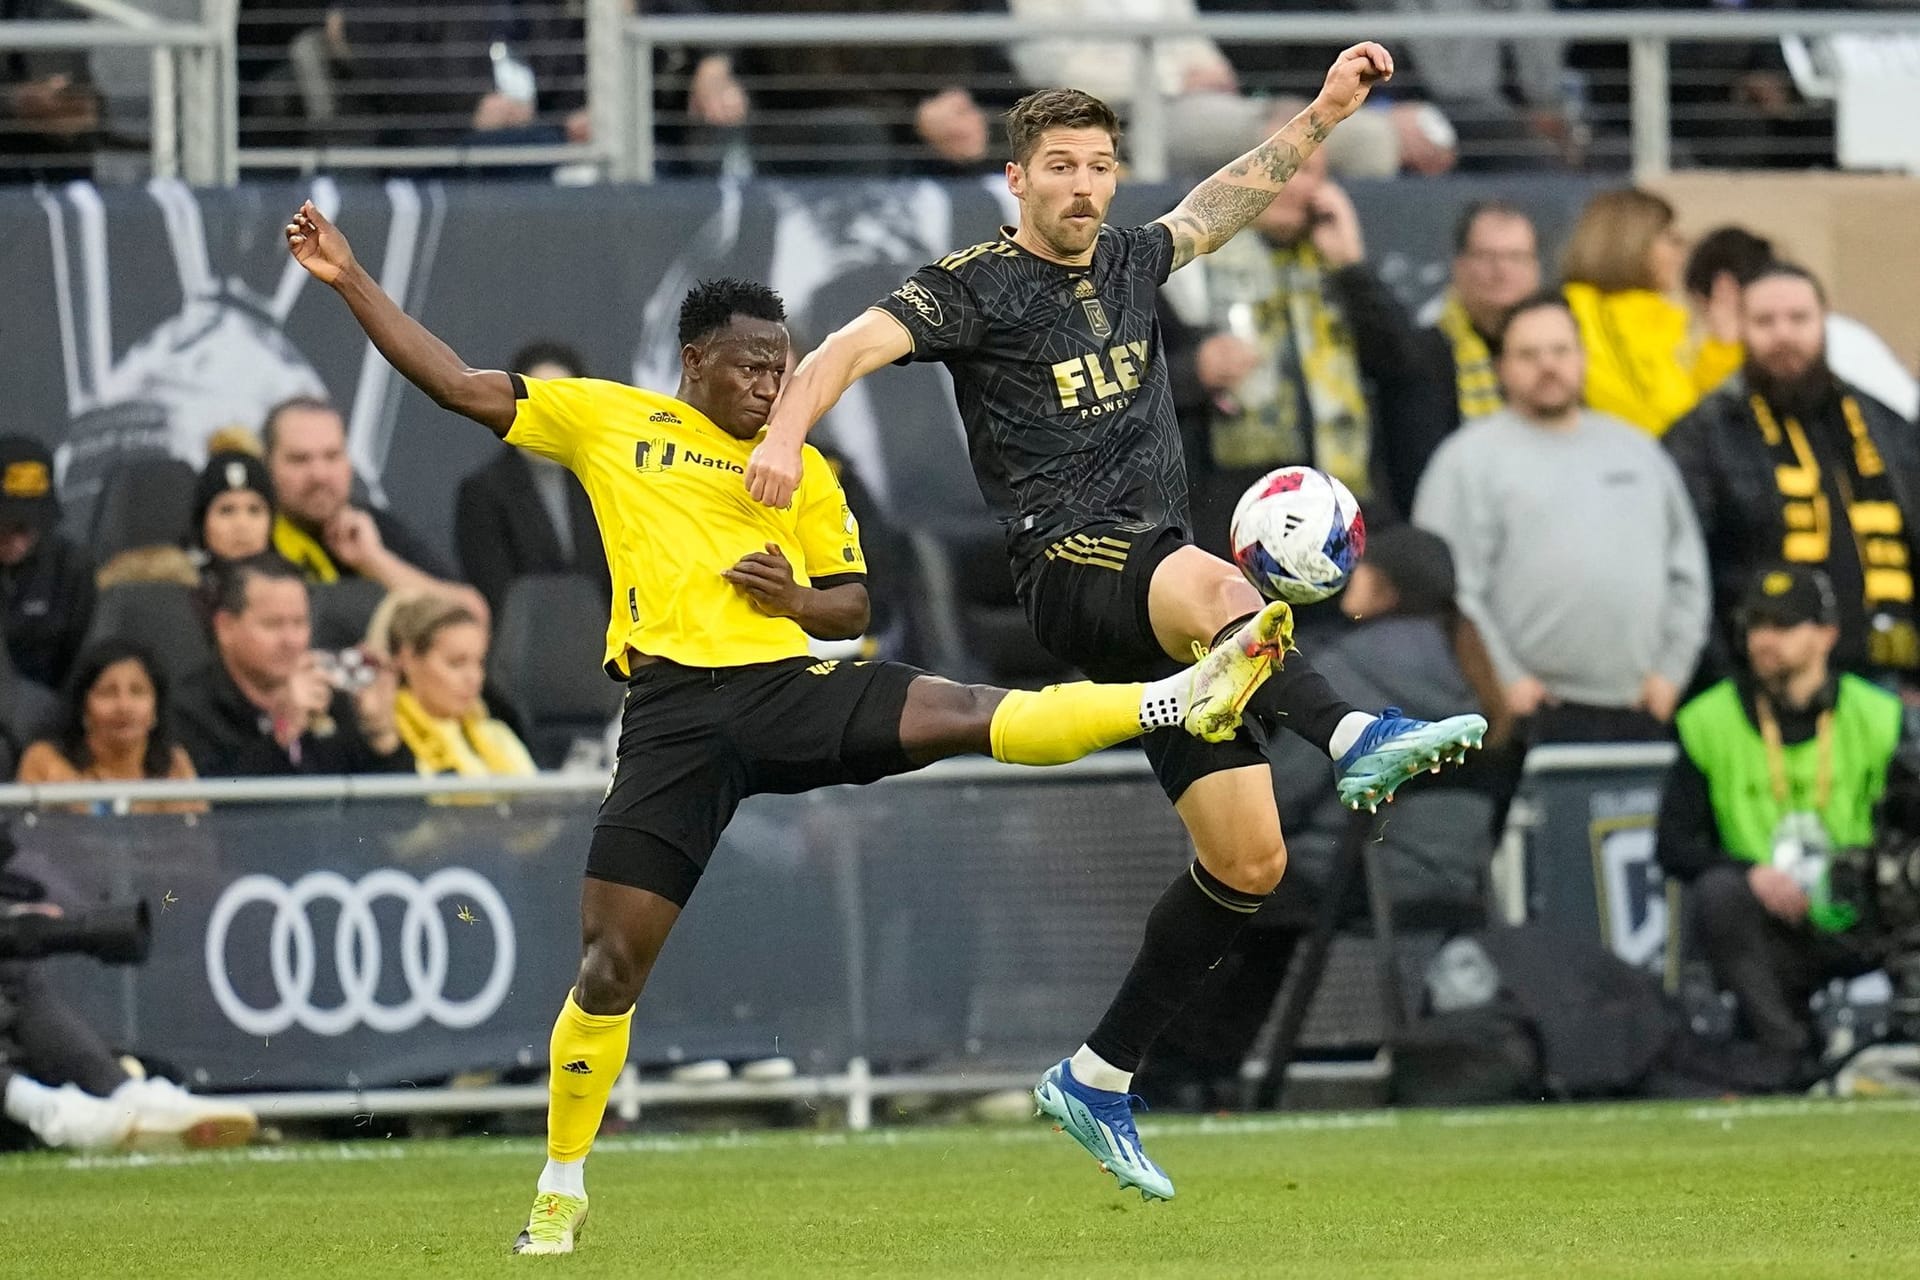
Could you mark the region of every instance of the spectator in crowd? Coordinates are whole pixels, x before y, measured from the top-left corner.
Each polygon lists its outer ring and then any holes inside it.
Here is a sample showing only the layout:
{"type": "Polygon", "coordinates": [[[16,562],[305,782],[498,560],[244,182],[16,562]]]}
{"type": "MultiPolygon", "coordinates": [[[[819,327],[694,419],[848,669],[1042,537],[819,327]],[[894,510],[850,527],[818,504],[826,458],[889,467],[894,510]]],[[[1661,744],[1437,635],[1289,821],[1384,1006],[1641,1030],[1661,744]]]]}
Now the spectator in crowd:
{"type": "Polygon", "coordinates": [[[391,670],[369,662],[352,669],[311,650],[308,593],[299,571],[271,553],[223,567],[212,615],[216,660],[186,681],[174,697],[178,728],[191,760],[205,777],[410,771],[415,765],[394,724],[395,681],[391,670]],[[348,691],[352,670],[364,671],[372,677],[348,691]]]}
{"type": "MultiPolygon", "coordinates": [[[[751,167],[763,172],[818,172],[824,149],[840,151],[832,166],[880,173],[899,166],[895,156],[912,157],[904,167],[942,177],[999,171],[987,109],[977,96],[982,86],[1011,79],[1003,53],[993,46],[862,46],[847,45],[706,51],[693,66],[686,111],[696,128],[719,134],[746,132],[752,143],[751,167]]],[[[787,0],[784,10],[807,13],[1004,13],[1004,0],[787,0]]],[[[767,10],[756,0],[702,0],[707,12],[758,16],[767,10]]]]}
{"type": "Polygon", "coordinates": [[[1739,349],[1710,336],[1696,344],[1690,337],[1690,315],[1679,301],[1687,244],[1676,226],[1674,210],[1663,197],[1627,187],[1595,195],[1575,225],[1563,259],[1565,293],[1586,343],[1587,403],[1597,411],[1625,420],[1658,437],[1739,365],[1739,349]]]}
{"type": "Polygon", "coordinates": [[[1856,677],[1835,673],[1829,660],[1839,639],[1837,599],[1825,573],[1805,565],[1766,565],[1742,583],[1743,661],[1737,671],[1686,704],[1675,719],[1681,748],[1666,781],[1657,829],[1657,858],[1665,874],[1689,884],[1698,933],[1718,984],[1734,995],[1746,1031],[1775,1058],[1781,1087],[1804,1086],[1814,1049],[1808,999],[1831,979],[1859,975],[1877,964],[1848,930],[1857,922],[1852,907],[1828,897],[1829,860],[1834,852],[1874,844],[1876,806],[1888,787],[1902,734],[1901,700],[1856,677]]]}
{"type": "MultiPolygon", "coordinates": [[[[1741,297],[1744,285],[1777,259],[1771,242],[1739,226],[1722,226],[1702,237],[1688,258],[1684,278],[1689,301],[1710,334],[1735,347],[1739,346],[1741,297]]],[[[1825,330],[1827,361],[1836,376],[1910,421],[1920,418],[1920,384],[1881,338],[1862,322],[1829,310],[1825,330]]]]}
{"type": "MultiPolygon", "coordinates": [[[[91,175],[92,155],[100,140],[102,99],[91,80],[86,52],[71,50],[0,50],[0,181],[28,179],[48,181],[85,178],[91,175]]],[[[0,0],[0,22],[73,19],[82,15],[60,0],[0,0]]]]}
{"type": "MultiPolygon", "coordinates": [[[[455,505],[454,536],[462,574],[484,596],[493,612],[499,612],[513,579],[530,574],[575,573],[594,581],[604,594],[611,595],[609,571],[592,508],[584,489],[566,468],[522,450],[502,445],[493,460],[461,481],[455,505]]],[[[508,367],[513,372],[545,380],[587,376],[582,358],[570,348],[551,342],[535,342],[516,353],[508,367]]]]}
{"type": "MultiPolygon", "coordinates": [[[[1100,98],[1124,117],[1130,112],[1139,83],[1139,47],[1136,41],[1065,36],[1021,42],[1009,52],[1022,83],[1031,88],[1070,85],[1100,98]]],[[[1235,70],[1219,46],[1210,37],[1194,36],[1154,41],[1152,74],[1161,94],[1170,99],[1199,94],[1238,94],[1239,84],[1235,70]]],[[[1099,23],[1120,19],[1132,21],[1191,22],[1198,16],[1195,0],[1009,0],[1009,10],[1015,18],[1083,25],[1087,31],[1096,30],[1099,23]]]]}
{"type": "Polygon", "coordinates": [[[489,716],[482,697],[488,648],[487,629],[473,613],[442,596],[425,594],[389,597],[376,614],[365,648],[392,663],[400,678],[394,701],[394,721],[419,773],[424,775],[493,776],[526,776],[538,771],[526,748],[508,725],[489,716]]]}
{"type": "Polygon", "coordinates": [[[252,433],[231,427],[215,433],[207,442],[208,462],[199,476],[187,525],[177,544],[139,545],[121,550],[100,566],[94,580],[103,593],[118,585],[140,583],[171,583],[192,588],[205,587],[207,571],[222,559],[238,559],[257,554],[269,548],[273,513],[270,484],[252,433]]]}
{"type": "Polygon", "coordinates": [[[256,556],[270,550],[277,512],[270,478],[263,459],[244,451],[224,450],[211,454],[196,487],[188,539],[192,551],[205,567],[256,556]]]}
{"type": "Polygon", "coordinates": [[[1725,674],[1739,649],[1731,628],[1740,593],[1759,565],[1779,560],[1825,568],[1837,594],[1838,641],[1833,660],[1840,669],[1885,683],[1913,686],[1920,671],[1920,637],[1913,572],[1914,530],[1920,527],[1920,447],[1911,424],[1834,374],[1825,357],[1825,296],[1815,277],[1798,267],[1773,263],[1753,276],[1742,290],[1740,332],[1745,354],[1742,374],[1708,397],[1668,433],[1665,442],[1683,476],[1704,533],[1716,588],[1716,674],[1725,674]]]}
{"type": "MultiPolygon", "coordinates": [[[[142,643],[110,638],[90,645],[78,658],[64,694],[60,716],[49,736],[31,744],[21,759],[17,781],[24,783],[55,783],[93,781],[187,780],[196,777],[193,763],[172,732],[166,673],[142,643]]],[[[192,812],[204,809],[204,804],[169,802],[136,806],[141,812],[192,812]]]]}
{"type": "Polygon", "coordinates": [[[1441,446],[1419,488],[1413,520],[1448,541],[1458,569],[1461,609],[1478,626],[1505,691],[1508,712],[1529,724],[1528,740],[1619,740],[1660,736],[1691,677],[1709,627],[1707,565],[1699,531],[1679,474],[1657,443],[1618,420],[1581,406],[1583,352],[1578,325],[1563,298],[1549,293],[1514,308],[1497,336],[1494,355],[1508,407],[1465,426],[1441,446]]]}
{"type": "Polygon", "coordinates": [[[509,0],[501,3],[443,7],[396,4],[335,5],[326,11],[323,27],[295,38],[289,50],[306,117],[332,141],[396,145],[517,144],[583,141],[590,135],[584,107],[584,22],[579,10],[565,5],[509,0]]]}
{"type": "Polygon", "coordinates": [[[1451,281],[1430,324],[1409,334],[1404,313],[1397,307],[1374,307],[1354,312],[1355,327],[1383,326],[1385,331],[1361,333],[1361,347],[1388,351],[1403,342],[1411,356],[1403,363],[1381,367],[1373,374],[1381,419],[1393,425],[1394,445],[1383,458],[1385,478],[1397,508],[1410,511],[1419,482],[1435,449],[1465,421],[1493,413],[1503,406],[1488,342],[1513,307],[1540,289],[1541,272],[1535,227],[1525,212],[1503,201],[1489,200],[1469,203],[1455,225],[1451,281]]]}
{"type": "Polygon", "coordinates": [[[53,459],[45,445],[27,436],[0,436],[0,618],[12,665],[21,676],[52,689],[63,684],[91,621],[96,597],[93,561],[82,547],[56,530],[61,509],[53,485],[53,459]]]}
{"type": "MultiPolygon", "coordinates": [[[[1314,759],[1311,747],[1288,738],[1271,744],[1276,796],[1288,835],[1289,867],[1281,888],[1237,939],[1198,995],[1156,1041],[1134,1085],[1155,1106],[1202,1110],[1239,1107],[1238,1072],[1274,1005],[1298,943],[1312,929],[1314,909],[1330,879],[1338,844],[1351,819],[1336,795],[1333,774],[1314,759]]],[[[1410,714],[1443,716],[1475,708],[1488,715],[1492,743],[1505,720],[1501,692],[1472,627],[1455,607],[1453,563],[1444,540],[1404,523],[1373,535],[1340,603],[1356,625],[1315,650],[1316,666],[1343,697],[1367,697],[1407,708],[1410,714]]],[[[1399,794],[1392,819],[1379,829],[1380,854],[1396,912],[1408,927],[1463,927],[1481,923],[1487,865],[1493,852],[1492,799],[1470,770],[1423,780],[1399,794]]],[[[1363,917],[1366,905],[1357,891],[1342,916],[1363,917]]]]}
{"type": "MultiPolygon", "coordinates": [[[[1565,41],[1552,39],[1502,40],[1492,38],[1422,37],[1403,41],[1415,80],[1442,110],[1459,136],[1460,164],[1465,170],[1484,170],[1552,167],[1577,155],[1578,112],[1568,99],[1565,41]],[[1518,103],[1508,97],[1506,64],[1510,59],[1518,103]]],[[[1485,15],[1490,29],[1496,29],[1500,16],[1516,12],[1540,14],[1553,11],[1552,0],[1391,0],[1391,8],[1405,14],[1485,15]]]]}
{"type": "Polygon", "coordinates": [[[1366,346],[1360,336],[1408,331],[1406,325],[1358,322],[1356,315],[1400,305],[1365,262],[1364,242],[1356,213],[1347,194],[1326,180],[1323,153],[1314,153],[1253,225],[1213,255],[1174,276],[1163,291],[1161,314],[1174,393],[1187,441],[1196,542],[1223,551],[1232,509],[1247,485],[1266,471],[1285,464],[1311,464],[1340,478],[1382,520],[1387,494],[1377,480],[1383,458],[1392,448],[1368,398],[1368,382],[1405,365],[1407,342],[1366,346]]]}
{"type": "Polygon", "coordinates": [[[366,577],[392,591],[437,591],[467,603],[483,617],[488,615],[484,599],[470,587],[447,581],[430,549],[388,511],[362,509],[351,504],[352,466],[348,456],[345,420],[330,403],[306,397],[296,397],[270,409],[262,431],[271,488],[278,504],[272,535],[273,547],[312,583],[329,583],[344,577],[366,577]]]}

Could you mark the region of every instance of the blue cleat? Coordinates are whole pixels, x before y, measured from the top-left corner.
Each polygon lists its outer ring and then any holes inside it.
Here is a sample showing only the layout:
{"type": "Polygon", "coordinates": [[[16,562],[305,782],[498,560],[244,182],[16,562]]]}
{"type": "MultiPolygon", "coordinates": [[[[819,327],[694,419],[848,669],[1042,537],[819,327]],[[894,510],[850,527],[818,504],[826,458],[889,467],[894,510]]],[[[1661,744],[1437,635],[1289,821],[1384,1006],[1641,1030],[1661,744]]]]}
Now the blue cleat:
{"type": "Polygon", "coordinates": [[[1337,789],[1341,800],[1349,809],[1373,811],[1390,800],[1400,786],[1423,772],[1439,772],[1444,765],[1463,761],[1469,749],[1481,746],[1488,725],[1483,717],[1477,714],[1457,716],[1435,722],[1405,718],[1398,708],[1389,707],[1365,729],[1357,743],[1337,762],[1341,774],[1337,789]]]}
{"type": "Polygon", "coordinates": [[[1170,1200],[1174,1194],[1173,1183],[1144,1153],[1132,1115],[1132,1096],[1090,1087],[1073,1078],[1066,1059],[1047,1071],[1033,1092],[1038,1111],[1054,1119],[1060,1131],[1068,1134],[1099,1161],[1103,1170],[1114,1175],[1122,1188],[1136,1187],[1144,1200],[1170,1200]]]}

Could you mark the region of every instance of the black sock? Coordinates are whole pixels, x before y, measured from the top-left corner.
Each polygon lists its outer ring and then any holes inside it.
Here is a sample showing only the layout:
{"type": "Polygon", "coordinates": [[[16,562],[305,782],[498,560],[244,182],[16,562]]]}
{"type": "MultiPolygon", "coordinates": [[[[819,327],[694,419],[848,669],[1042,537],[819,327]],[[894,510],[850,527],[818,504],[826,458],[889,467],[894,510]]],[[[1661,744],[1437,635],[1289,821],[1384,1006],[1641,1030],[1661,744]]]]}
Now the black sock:
{"type": "Polygon", "coordinates": [[[1149,1044],[1186,1004],[1265,899],[1227,887],[1196,862],[1167,889],[1148,916],[1143,943],[1125,980],[1095,1031],[1086,1039],[1088,1047],[1110,1065],[1127,1072],[1136,1071],[1149,1044]]]}
{"type": "MultiPolygon", "coordinates": [[[[1346,715],[1359,709],[1339,697],[1302,652],[1297,649],[1287,654],[1283,663],[1255,693],[1247,705],[1247,711],[1269,729],[1285,728],[1295,733],[1329,755],[1332,736],[1346,715]]],[[[1217,645],[1254,615],[1249,614],[1223,627],[1212,643],[1217,645]]]]}

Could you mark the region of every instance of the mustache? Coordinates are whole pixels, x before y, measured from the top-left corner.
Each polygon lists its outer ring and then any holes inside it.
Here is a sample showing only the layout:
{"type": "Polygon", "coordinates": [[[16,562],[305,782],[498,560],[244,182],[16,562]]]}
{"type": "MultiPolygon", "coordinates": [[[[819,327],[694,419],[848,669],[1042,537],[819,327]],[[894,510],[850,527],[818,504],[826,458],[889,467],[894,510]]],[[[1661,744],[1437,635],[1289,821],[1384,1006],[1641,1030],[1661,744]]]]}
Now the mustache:
{"type": "Polygon", "coordinates": [[[1077,202],[1066,211],[1065,216],[1083,215],[1088,216],[1098,216],[1098,210],[1089,202],[1077,202]]]}

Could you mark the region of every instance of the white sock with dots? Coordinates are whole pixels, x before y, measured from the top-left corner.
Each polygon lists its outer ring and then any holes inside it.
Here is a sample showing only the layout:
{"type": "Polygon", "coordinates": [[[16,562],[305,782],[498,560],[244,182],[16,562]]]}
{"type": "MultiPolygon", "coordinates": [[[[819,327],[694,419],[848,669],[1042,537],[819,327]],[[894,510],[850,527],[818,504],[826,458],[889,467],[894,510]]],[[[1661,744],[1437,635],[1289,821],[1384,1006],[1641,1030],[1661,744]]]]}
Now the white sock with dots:
{"type": "Polygon", "coordinates": [[[1139,721],[1143,731],[1181,727],[1190,704],[1192,677],[1190,670],[1183,670],[1165,678],[1144,684],[1140,704],[1139,721]]]}

